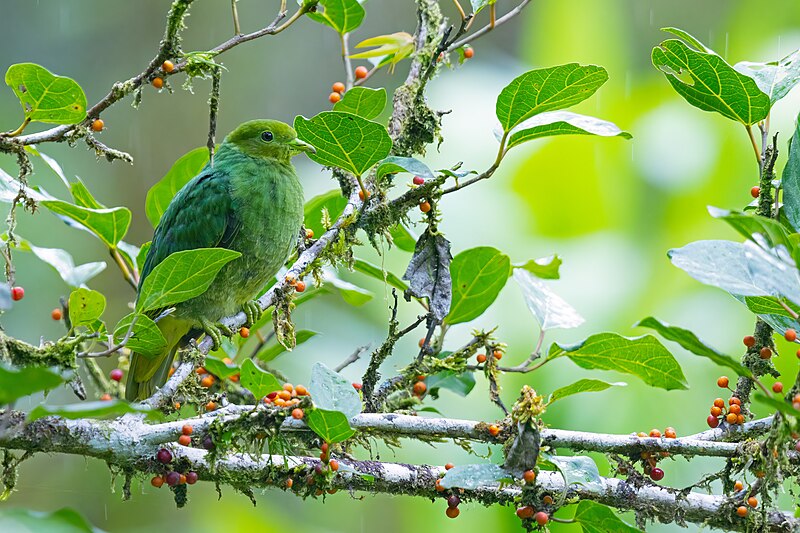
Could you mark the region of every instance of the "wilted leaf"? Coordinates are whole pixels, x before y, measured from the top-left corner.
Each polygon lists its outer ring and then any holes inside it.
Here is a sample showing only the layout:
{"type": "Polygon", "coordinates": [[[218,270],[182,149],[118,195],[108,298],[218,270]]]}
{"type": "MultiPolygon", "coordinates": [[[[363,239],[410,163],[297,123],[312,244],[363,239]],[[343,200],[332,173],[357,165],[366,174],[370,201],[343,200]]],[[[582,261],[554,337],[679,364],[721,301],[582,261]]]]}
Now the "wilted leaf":
{"type": "Polygon", "coordinates": [[[754,79],[761,91],[768,95],[772,104],[786,96],[800,81],[800,49],[777,61],[762,63],[744,61],[736,64],[734,68],[739,72],[754,79]]]}
{"type": "Polygon", "coordinates": [[[520,287],[527,306],[539,323],[542,330],[558,328],[573,328],[582,324],[584,320],[574,308],[553,292],[540,280],[525,270],[518,268],[513,268],[513,277],[520,287]]]}
{"type": "Polygon", "coordinates": [[[451,280],[449,268],[452,257],[450,253],[450,243],[440,234],[432,235],[428,228],[417,242],[414,254],[403,277],[404,280],[409,281],[410,291],[413,295],[419,298],[425,297],[429,298],[431,311],[436,319],[440,321],[447,315],[450,309],[452,294],[451,280]]]}
{"type": "Polygon", "coordinates": [[[344,414],[348,420],[360,413],[362,408],[360,397],[353,387],[351,382],[322,363],[318,362],[313,365],[308,389],[316,407],[330,411],[338,411],[344,414]]]}

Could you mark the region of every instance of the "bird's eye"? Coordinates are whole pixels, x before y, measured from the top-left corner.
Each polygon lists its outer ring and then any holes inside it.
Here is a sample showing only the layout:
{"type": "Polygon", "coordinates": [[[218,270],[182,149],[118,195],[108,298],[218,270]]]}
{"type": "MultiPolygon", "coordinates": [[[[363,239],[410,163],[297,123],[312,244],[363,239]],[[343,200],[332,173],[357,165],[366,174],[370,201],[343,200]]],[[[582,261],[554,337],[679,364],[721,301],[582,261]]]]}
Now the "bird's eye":
{"type": "Polygon", "coordinates": [[[273,139],[273,133],[269,131],[265,131],[261,133],[261,139],[266,142],[271,142],[273,139]]]}

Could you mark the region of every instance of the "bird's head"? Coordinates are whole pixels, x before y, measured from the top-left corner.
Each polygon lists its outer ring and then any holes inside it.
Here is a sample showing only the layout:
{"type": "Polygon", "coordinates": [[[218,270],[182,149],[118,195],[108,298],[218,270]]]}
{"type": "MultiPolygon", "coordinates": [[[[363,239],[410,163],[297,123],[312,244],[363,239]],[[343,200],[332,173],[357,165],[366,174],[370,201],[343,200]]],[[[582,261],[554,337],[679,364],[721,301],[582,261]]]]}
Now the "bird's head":
{"type": "Polygon", "coordinates": [[[315,149],[309,144],[299,139],[295,130],[287,124],[275,120],[259,119],[246,122],[240,125],[227,136],[224,142],[232,144],[245,153],[254,157],[271,158],[286,162],[292,157],[302,152],[315,153],[315,149]]]}

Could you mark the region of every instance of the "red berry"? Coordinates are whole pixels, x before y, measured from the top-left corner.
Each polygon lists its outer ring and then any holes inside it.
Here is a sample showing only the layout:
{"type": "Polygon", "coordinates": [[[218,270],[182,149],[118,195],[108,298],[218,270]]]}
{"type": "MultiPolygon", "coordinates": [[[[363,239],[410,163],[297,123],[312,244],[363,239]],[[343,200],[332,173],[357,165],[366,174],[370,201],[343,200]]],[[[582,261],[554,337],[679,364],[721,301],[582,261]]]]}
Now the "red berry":
{"type": "Polygon", "coordinates": [[[352,383],[353,388],[356,390],[361,390],[362,386],[362,384],[360,383],[352,383]]]}
{"type": "Polygon", "coordinates": [[[777,393],[781,393],[783,390],[783,384],[780,382],[775,382],[772,387],[773,392],[777,393]]]}
{"type": "Polygon", "coordinates": [[[425,179],[419,176],[414,176],[413,180],[412,180],[415,185],[421,185],[425,183],[425,179]]]}
{"type": "Polygon", "coordinates": [[[298,292],[304,292],[306,288],[306,284],[302,281],[297,281],[297,283],[295,285],[295,290],[298,292]]]}
{"type": "Polygon", "coordinates": [[[538,525],[542,526],[546,525],[549,521],[549,515],[542,511],[540,511],[535,514],[533,518],[537,523],[538,525]]]}
{"type": "Polygon", "coordinates": [[[444,466],[445,470],[449,470],[453,468],[454,468],[455,465],[452,463],[446,463],[444,466]]]}
{"type": "Polygon", "coordinates": [[[160,476],[155,476],[150,481],[152,486],[156,488],[160,488],[163,484],[164,483],[164,479],[160,476]]]}
{"type": "Polygon", "coordinates": [[[180,477],[181,477],[179,473],[174,471],[170,471],[170,472],[166,474],[166,481],[169,486],[176,486],[181,483],[180,482],[180,477]]]}
{"type": "Polygon", "coordinates": [[[110,379],[114,381],[119,382],[121,381],[123,376],[123,372],[122,370],[117,368],[112,370],[109,375],[110,379]]]}
{"type": "Polygon", "coordinates": [[[751,196],[754,198],[758,198],[760,194],[760,187],[758,186],[753,186],[750,191],[751,196]]]}
{"type": "Polygon", "coordinates": [[[755,337],[751,335],[748,335],[743,338],[743,342],[745,346],[749,348],[754,346],[756,342],[756,341],[755,337]]]}
{"type": "Polygon", "coordinates": [[[427,388],[426,384],[423,381],[419,381],[414,384],[413,389],[413,393],[418,396],[421,396],[426,392],[427,388]]]}
{"type": "Polygon", "coordinates": [[[58,308],[56,308],[51,311],[51,318],[54,320],[58,321],[62,319],[63,315],[62,310],[58,308]]]}
{"type": "Polygon", "coordinates": [[[339,467],[339,464],[337,460],[330,460],[329,465],[330,469],[334,472],[338,471],[339,467]]]}
{"type": "Polygon", "coordinates": [[[516,514],[519,518],[524,520],[532,518],[534,515],[534,511],[533,507],[529,506],[525,506],[517,509],[516,514]]]}
{"type": "Polygon", "coordinates": [[[470,47],[466,47],[464,50],[464,57],[467,59],[469,59],[473,57],[474,55],[474,49],[470,47]]]}
{"type": "Polygon", "coordinates": [[[181,435],[178,440],[179,444],[183,446],[190,446],[191,442],[191,437],[187,435],[181,435]]]}
{"type": "Polygon", "coordinates": [[[292,418],[299,420],[303,418],[304,416],[304,411],[300,408],[296,408],[292,410],[291,414],[292,418]]]}
{"type": "Polygon", "coordinates": [[[718,378],[717,383],[718,387],[723,388],[727,388],[729,384],[729,378],[725,376],[720,376],[722,377],[718,378]]]}
{"type": "Polygon", "coordinates": [[[13,300],[16,301],[23,299],[25,292],[23,288],[18,286],[17,287],[13,287],[11,290],[11,295],[13,300]]]}
{"type": "Polygon", "coordinates": [[[795,445],[795,450],[798,452],[800,452],[800,440],[798,440],[795,445]]]}
{"type": "Polygon", "coordinates": [[[487,359],[487,358],[485,354],[478,354],[476,358],[476,359],[479,364],[485,363],[487,359]]]}
{"type": "Polygon", "coordinates": [[[785,331],[784,336],[785,339],[790,342],[794,342],[797,338],[797,333],[795,329],[790,328],[785,331]]]}
{"type": "Polygon", "coordinates": [[[800,351],[799,349],[796,353],[797,358],[800,359],[800,351]]]}
{"type": "Polygon", "coordinates": [[[650,473],[650,476],[653,481],[660,481],[664,476],[664,472],[662,469],[658,468],[653,468],[650,473]]]}
{"type": "Polygon", "coordinates": [[[356,68],[354,72],[356,79],[362,79],[366,78],[368,74],[368,70],[365,66],[360,66],[356,68]]]}
{"type": "Polygon", "coordinates": [[[182,434],[185,435],[191,435],[193,432],[193,428],[190,424],[185,424],[182,428],[182,434]]]}
{"type": "Polygon", "coordinates": [[[447,501],[448,507],[455,508],[453,507],[458,507],[461,501],[459,496],[454,494],[448,497],[447,501]]]}
{"type": "Polygon", "coordinates": [[[707,418],[707,423],[709,427],[713,428],[717,428],[719,424],[719,419],[713,415],[709,415],[707,418]]]}
{"type": "Polygon", "coordinates": [[[760,357],[765,360],[768,359],[772,356],[772,352],[770,348],[768,347],[763,347],[760,351],[760,357]]]}
{"type": "Polygon", "coordinates": [[[187,484],[192,485],[196,483],[198,479],[198,475],[195,471],[190,471],[185,474],[186,482],[187,484]]]}
{"type": "Polygon", "coordinates": [[[329,445],[327,442],[323,442],[320,446],[320,449],[323,454],[327,454],[329,450],[329,445]]]}
{"type": "Polygon", "coordinates": [[[104,122],[103,120],[98,118],[98,119],[93,120],[91,124],[91,129],[96,132],[100,132],[103,131],[104,127],[104,122]]]}
{"type": "Polygon", "coordinates": [[[157,460],[163,464],[167,464],[171,462],[173,458],[172,454],[168,449],[163,448],[158,450],[157,455],[157,460]]]}

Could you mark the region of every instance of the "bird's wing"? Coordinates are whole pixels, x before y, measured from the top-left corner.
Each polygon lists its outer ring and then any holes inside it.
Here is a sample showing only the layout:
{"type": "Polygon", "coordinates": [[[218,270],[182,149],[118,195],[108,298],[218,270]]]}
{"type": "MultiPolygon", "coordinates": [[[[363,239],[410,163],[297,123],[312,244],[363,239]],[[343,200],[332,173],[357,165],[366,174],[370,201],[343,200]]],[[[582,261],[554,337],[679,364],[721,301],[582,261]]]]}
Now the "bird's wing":
{"type": "Polygon", "coordinates": [[[201,248],[228,247],[241,227],[241,220],[237,217],[233,207],[229,189],[230,183],[228,175],[221,170],[206,167],[202,172],[183,187],[176,195],[166,209],[155,232],[153,240],[141,272],[139,287],[154,268],[171,254],[180,251],[201,248]]]}

